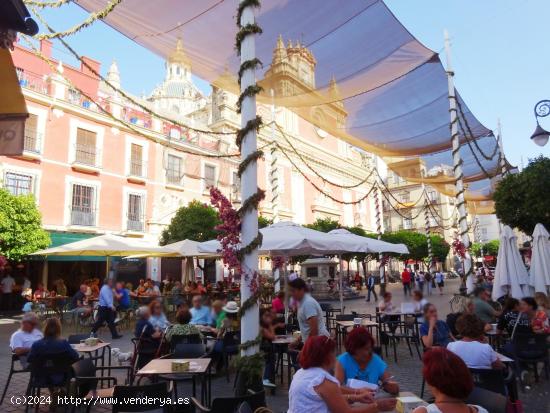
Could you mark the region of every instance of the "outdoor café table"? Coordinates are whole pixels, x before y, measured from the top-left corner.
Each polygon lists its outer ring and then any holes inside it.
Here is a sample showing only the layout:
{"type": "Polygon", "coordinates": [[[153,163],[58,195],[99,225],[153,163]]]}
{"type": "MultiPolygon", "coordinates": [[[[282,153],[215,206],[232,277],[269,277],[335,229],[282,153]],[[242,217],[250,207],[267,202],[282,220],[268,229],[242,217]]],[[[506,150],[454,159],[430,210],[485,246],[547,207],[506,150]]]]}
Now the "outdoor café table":
{"type": "Polygon", "coordinates": [[[62,321],[63,307],[66,302],[70,297],[55,295],[57,296],[52,296],[37,298],[36,301],[44,305],[46,309],[46,311],[49,310],[53,311],[62,321]]]}
{"type": "Polygon", "coordinates": [[[204,404],[210,405],[211,392],[211,375],[209,374],[211,359],[209,358],[179,359],[158,358],[152,360],[137,372],[136,375],[150,375],[154,376],[163,375],[175,375],[180,374],[193,375],[197,375],[201,377],[201,402],[204,404]],[[172,362],[189,362],[190,366],[189,370],[185,372],[174,372],[172,369],[172,362]]]}
{"type": "Polygon", "coordinates": [[[287,376],[288,382],[290,385],[291,377],[291,369],[292,363],[290,355],[288,352],[288,346],[297,340],[291,335],[278,335],[272,342],[273,346],[274,346],[277,353],[277,357],[275,371],[278,371],[280,365],[280,371],[281,383],[283,383],[284,365],[283,366],[284,355],[287,354],[287,376]]]}
{"type": "MultiPolygon", "coordinates": [[[[370,332],[373,337],[379,337],[378,330],[379,327],[378,323],[367,318],[362,318],[361,326],[366,328],[370,332]],[[372,328],[376,329],[376,333],[372,334],[372,328]]],[[[348,328],[356,326],[355,325],[353,320],[343,320],[341,321],[335,321],[339,332],[338,336],[339,338],[341,333],[344,337],[348,328]]]]}
{"type": "Polygon", "coordinates": [[[514,361],[514,360],[502,354],[497,352],[498,353],[496,353],[499,360],[504,363],[513,363],[514,361]]]}
{"type": "Polygon", "coordinates": [[[107,366],[111,366],[111,343],[105,342],[99,342],[93,346],[89,346],[84,343],[74,344],[71,345],[73,349],[80,353],[88,355],[97,365],[97,361],[101,359],[101,366],[104,367],[105,365],[105,353],[107,350],[108,356],[108,362],[107,366]],[[101,350],[101,355],[99,354],[101,350]]]}

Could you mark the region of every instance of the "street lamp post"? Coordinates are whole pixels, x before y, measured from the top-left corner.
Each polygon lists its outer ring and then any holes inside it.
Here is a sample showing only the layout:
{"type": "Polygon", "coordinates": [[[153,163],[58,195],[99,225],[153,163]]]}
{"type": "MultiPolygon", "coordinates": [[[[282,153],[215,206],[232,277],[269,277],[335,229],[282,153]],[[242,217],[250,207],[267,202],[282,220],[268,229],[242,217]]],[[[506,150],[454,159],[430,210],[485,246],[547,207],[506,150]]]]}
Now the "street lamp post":
{"type": "Polygon", "coordinates": [[[546,145],[548,141],[550,136],[550,132],[541,127],[539,121],[539,117],[546,117],[550,115],[550,100],[541,100],[536,104],[534,108],[534,112],[537,124],[535,131],[530,137],[533,142],[537,145],[542,147],[546,145]]]}

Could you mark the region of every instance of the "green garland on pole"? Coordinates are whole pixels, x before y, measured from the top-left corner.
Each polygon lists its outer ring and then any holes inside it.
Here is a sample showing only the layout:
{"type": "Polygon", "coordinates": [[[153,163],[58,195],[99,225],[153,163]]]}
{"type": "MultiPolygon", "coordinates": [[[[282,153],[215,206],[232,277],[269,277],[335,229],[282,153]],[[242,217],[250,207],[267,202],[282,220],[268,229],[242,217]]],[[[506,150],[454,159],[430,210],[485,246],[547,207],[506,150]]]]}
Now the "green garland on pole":
{"type": "MultiPolygon", "coordinates": [[[[253,387],[261,383],[264,360],[263,354],[259,351],[251,355],[242,355],[237,358],[236,365],[246,387],[253,387]]],[[[237,11],[236,22],[238,29],[235,39],[236,54],[240,55],[241,44],[246,37],[261,34],[263,30],[255,23],[249,23],[243,26],[241,23],[243,11],[249,7],[260,8],[260,0],[242,0],[239,4],[237,11]]],[[[236,143],[240,147],[246,135],[254,130],[258,130],[262,123],[261,117],[256,115],[256,118],[247,122],[245,126],[237,132],[236,143]]],[[[257,304],[261,294],[262,288],[261,283],[250,297],[242,302],[239,313],[241,317],[257,304]]],[[[258,190],[256,194],[244,200],[239,212],[241,216],[250,209],[257,208],[264,195],[264,191],[258,190]]],[[[240,95],[237,102],[237,112],[240,113],[243,100],[247,97],[252,97],[263,91],[260,86],[254,84],[247,87],[240,95]]],[[[259,231],[257,236],[249,244],[242,247],[236,254],[241,262],[244,256],[260,246],[262,241],[261,233],[259,231]]],[[[254,58],[241,63],[238,73],[239,85],[245,71],[252,70],[261,65],[260,59],[254,58]]],[[[243,173],[245,169],[262,156],[261,151],[255,151],[242,160],[239,169],[239,175],[243,173]]],[[[261,336],[241,343],[240,349],[245,350],[257,347],[261,341],[261,336]]],[[[250,278],[259,276],[256,274],[249,274],[250,278]]]]}

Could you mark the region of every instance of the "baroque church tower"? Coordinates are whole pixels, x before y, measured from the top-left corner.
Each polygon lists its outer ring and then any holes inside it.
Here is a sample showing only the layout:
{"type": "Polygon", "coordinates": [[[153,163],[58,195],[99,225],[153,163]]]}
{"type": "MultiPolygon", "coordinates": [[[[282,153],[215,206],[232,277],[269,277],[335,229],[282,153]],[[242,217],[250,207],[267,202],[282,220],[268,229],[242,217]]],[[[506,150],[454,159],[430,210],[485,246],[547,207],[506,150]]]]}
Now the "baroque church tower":
{"type": "Polygon", "coordinates": [[[166,113],[176,116],[185,116],[202,108],[206,103],[206,99],[197,87],[193,84],[191,74],[191,61],[184,51],[182,39],[180,37],[177,41],[175,50],[169,55],[165,64],[166,73],[164,82],[155,88],[148,100],[153,103],[154,109],[166,113]]]}

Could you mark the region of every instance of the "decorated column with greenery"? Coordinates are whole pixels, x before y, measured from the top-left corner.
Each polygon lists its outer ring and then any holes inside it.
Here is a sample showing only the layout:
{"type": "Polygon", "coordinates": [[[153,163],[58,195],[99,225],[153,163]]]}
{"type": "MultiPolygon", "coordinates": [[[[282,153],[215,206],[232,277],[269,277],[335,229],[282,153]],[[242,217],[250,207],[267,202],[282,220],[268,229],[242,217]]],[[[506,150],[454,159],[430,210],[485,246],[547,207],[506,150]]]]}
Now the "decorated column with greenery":
{"type": "Polygon", "coordinates": [[[450,126],[452,149],[454,178],[455,176],[456,198],[457,202],[456,206],[459,214],[458,231],[459,240],[462,245],[463,253],[462,258],[464,274],[464,279],[468,285],[468,279],[472,273],[472,261],[468,250],[470,246],[470,239],[468,233],[467,213],[466,208],[465,197],[464,176],[462,166],[463,163],[460,152],[460,145],[458,127],[457,101],[454,83],[454,73],[452,69],[451,60],[450,39],[447,31],[445,31],[445,43],[447,66],[446,68],[448,81],[448,92],[450,119],[450,126]]]}
{"type": "Polygon", "coordinates": [[[263,359],[259,350],[259,317],[258,248],[261,243],[261,236],[258,230],[258,205],[264,194],[257,186],[257,161],[263,154],[257,148],[257,133],[262,121],[256,114],[256,95],[262,90],[256,83],[256,68],[262,63],[255,57],[255,36],[261,33],[261,28],[255,23],[255,12],[260,6],[260,0],[241,0],[237,12],[237,23],[239,30],[236,36],[236,48],[241,60],[239,72],[240,94],[237,105],[241,115],[241,128],[237,134],[237,144],[241,152],[241,162],[238,172],[241,183],[242,206],[239,211],[241,248],[238,252],[241,274],[241,307],[240,311],[241,321],[241,358],[238,366],[244,381],[243,386],[250,387],[261,381],[261,371],[263,359]]]}

